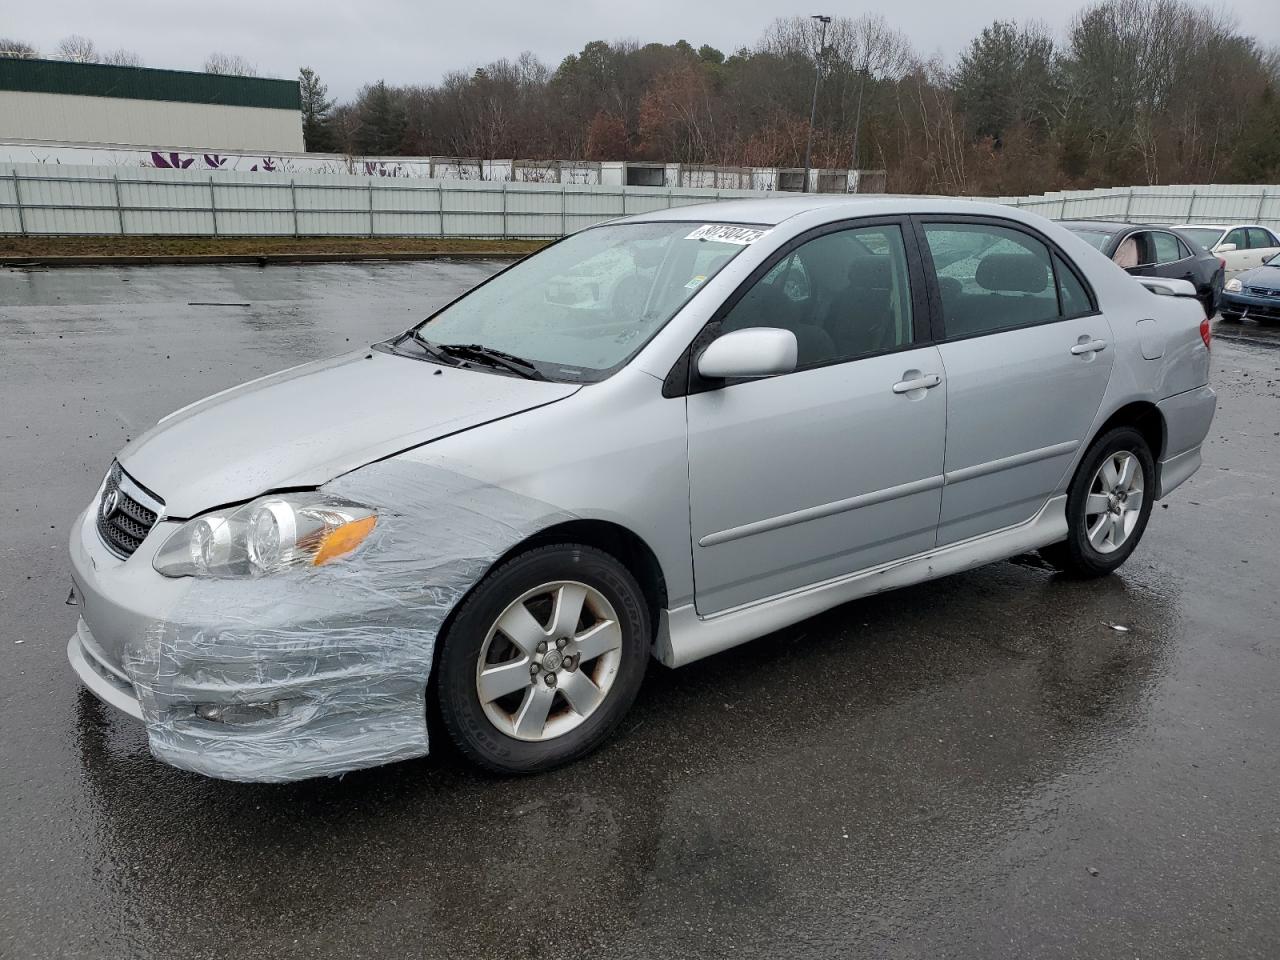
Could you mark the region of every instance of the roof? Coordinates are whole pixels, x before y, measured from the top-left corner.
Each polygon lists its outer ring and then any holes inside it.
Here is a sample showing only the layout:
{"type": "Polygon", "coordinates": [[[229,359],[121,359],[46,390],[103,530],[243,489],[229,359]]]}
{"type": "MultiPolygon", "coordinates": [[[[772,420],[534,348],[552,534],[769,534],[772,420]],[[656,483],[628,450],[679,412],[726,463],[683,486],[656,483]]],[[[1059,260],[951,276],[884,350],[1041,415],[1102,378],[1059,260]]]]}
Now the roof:
{"type": "Polygon", "coordinates": [[[842,194],[781,194],[775,197],[729,199],[710,203],[674,207],[626,218],[631,221],[702,221],[718,223],[742,223],[776,225],[799,215],[811,213],[826,214],[815,219],[836,221],[852,217],[893,216],[914,213],[951,213],[975,215],[1009,216],[1013,208],[989,202],[965,199],[881,194],[850,195],[842,194]]]}
{"type": "Polygon", "coordinates": [[[1135,226],[1126,222],[1102,220],[1067,219],[1059,221],[1065,228],[1072,229],[1076,228],[1101,231],[1109,233],[1117,232],[1122,229],[1135,226]]]}
{"type": "MultiPolygon", "coordinates": [[[[1139,229],[1146,230],[1179,230],[1184,226],[1165,223],[1151,223],[1105,220],[1066,219],[1057,222],[1068,229],[1078,229],[1093,230],[1109,233],[1117,233],[1127,230],[1139,229]]],[[[1210,225],[1190,225],[1194,226],[1212,226],[1210,225]]]]}
{"type": "Polygon", "coordinates": [[[196,72],[37,59],[0,58],[0,91],[43,93],[125,99],[269,108],[301,111],[300,84],[295,80],[288,80],[209,74],[196,72]]]}

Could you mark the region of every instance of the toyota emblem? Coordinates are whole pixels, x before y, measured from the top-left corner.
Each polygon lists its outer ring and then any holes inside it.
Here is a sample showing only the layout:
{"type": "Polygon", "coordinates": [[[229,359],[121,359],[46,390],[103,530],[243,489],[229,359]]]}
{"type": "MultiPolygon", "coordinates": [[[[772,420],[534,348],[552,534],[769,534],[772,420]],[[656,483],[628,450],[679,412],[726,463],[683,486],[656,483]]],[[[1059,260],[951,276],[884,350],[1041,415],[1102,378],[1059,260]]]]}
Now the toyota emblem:
{"type": "Polygon", "coordinates": [[[104,519],[110,519],[116,512],[119,506],[120,496],[119,490],[113,488],[107,492],[103,500],[102,515],[104,519]]]}

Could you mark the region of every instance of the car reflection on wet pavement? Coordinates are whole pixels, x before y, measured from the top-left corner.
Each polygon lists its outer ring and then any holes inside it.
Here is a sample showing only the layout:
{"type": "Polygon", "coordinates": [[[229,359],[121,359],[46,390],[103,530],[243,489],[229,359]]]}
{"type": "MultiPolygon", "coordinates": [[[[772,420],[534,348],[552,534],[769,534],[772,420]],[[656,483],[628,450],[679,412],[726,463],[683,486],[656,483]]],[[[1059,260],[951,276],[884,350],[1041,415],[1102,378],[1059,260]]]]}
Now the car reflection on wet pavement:
{"type": "Polygon", "coordinates": [[[75,614],[65,608],[67,529],[123,441],[174,408],[246,378],[395,333],[497,267],[475,263],[0,272],[0,394],[8,532],[0,549],[0,644],[9,659],[1,681],[0,955],[17,957],[340,956],[664,957],[669,956],[1274,957],[1277,941],[1280,707],[1275,564],[1280,532],[1280,352],[1220,339],[1213,345],[1220,406],[1200,473],[1157,508],[1142,546],[1117,576],[1088,584],[1060,579],[1029,556],[850,605],[677,672],[654,667],[619,736],[591,758],[543,777],[507,781],[476,774],[443,746],[433,757],[327,780],[278,787],[210,781],[154,762],[141,728],[80,691],[62,656],[75,614]],[[189,301],[249,303],[249,307],[188,307],[189,301]]]}

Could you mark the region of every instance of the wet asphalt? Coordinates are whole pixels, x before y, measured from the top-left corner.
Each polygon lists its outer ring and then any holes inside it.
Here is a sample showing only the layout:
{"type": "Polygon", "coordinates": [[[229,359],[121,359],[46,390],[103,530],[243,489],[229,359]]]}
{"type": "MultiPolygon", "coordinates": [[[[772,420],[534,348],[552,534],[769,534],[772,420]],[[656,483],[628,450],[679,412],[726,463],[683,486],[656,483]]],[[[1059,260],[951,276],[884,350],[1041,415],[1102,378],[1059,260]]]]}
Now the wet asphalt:
{"type": "MultiPolygon", "coordinates": [[[[1095,583],[1067,582],[1025,557],[853,604],[676,672],[654,666],[621,735],[583,763],[534,779],[498,780],[472,772],[450,752],[334,780],[271,787],[210,781],[154,762],[141,727],[80,690],[63,657],[77,614],[66,606],[68,529],[122,443],[172,409],[242,380],[394,333],[495,269],[488,263],[0,271],[0,898],[0,957],[672,957],[1273,958],[1280,954],[1280,547],[1280,349],[1219,338],[1213,351],[1220,406],[1200,473],[1156,509],[1142,546],[1119,574],[1095,583]]],[[[1248,325],[1224,335],[1280,341],[1274,332],[1248,325]]]]}

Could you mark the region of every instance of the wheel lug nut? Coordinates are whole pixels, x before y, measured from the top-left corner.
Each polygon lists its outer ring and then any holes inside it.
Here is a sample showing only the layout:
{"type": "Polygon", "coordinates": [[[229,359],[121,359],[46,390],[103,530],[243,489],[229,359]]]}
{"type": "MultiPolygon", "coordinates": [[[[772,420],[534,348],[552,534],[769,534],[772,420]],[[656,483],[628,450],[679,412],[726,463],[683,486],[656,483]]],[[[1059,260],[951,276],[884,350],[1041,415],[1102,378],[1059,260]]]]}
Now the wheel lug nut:
{"type": "Polygon", "coordinates": [[[552,687],[556,686],[556,677],[554,673],[548,673],[544,676],[544,680],[547,686],[552,687]]]}
{"type": "Polygon", "coordinates": [[[571,671],[575,670],[577,665],[578,660],[577,656],[570,656],[565,659],[563,663],[564,669],[571,671]]]}
{"type": "Polygon", "coordinates": [[[567,638],[562,637],[556,640],[556,646],[558,649],[562,649],[566,646],[568,642],[567,638]]]}
{"type": "Polygon", "coordinates": [[[538,654],[543,654],[548,650],[548,645],[546,641],[541,641],[537,645],[536,650],[538,654]]]}
{"type": "Polygon", "coordinates": [[[535,662],[530,664],[530,674],[536,677],[540,673],[540,668],[539,664],[535,662]]]}

